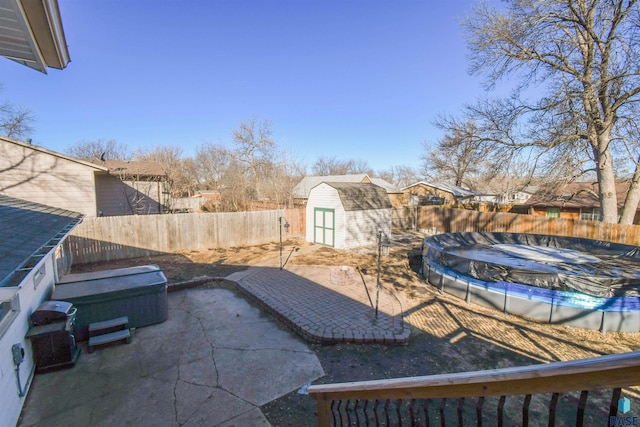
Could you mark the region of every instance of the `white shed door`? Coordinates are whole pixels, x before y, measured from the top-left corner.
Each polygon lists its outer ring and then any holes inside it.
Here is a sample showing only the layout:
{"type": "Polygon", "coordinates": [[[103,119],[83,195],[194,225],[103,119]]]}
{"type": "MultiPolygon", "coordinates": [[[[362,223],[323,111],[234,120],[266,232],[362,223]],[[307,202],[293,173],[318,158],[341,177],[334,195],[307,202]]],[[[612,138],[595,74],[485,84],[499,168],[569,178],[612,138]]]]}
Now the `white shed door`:
{"type": "Polygon", "coordinates": [[[334,209],[318,208],[314,208],[314,243],[322,244],[328,246],[334,247],[335,227],[335,213],[334,209]]]}

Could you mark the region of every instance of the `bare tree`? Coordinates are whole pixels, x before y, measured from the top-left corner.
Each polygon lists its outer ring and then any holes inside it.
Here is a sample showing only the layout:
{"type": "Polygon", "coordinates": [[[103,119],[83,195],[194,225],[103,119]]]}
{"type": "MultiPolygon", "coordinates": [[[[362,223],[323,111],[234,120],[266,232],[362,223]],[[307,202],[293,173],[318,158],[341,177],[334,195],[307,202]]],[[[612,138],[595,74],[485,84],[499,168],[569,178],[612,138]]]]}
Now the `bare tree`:
{"type": "Polygon", "coordinates": [[[311,168],[314,175],[323,176],[334,175],[357,174],[366,173],[372,175],[373,171],[366,160],[354,159],[341,160],[334,156],[320,156],[313,164],[311,168]]]}
{"type": "Polygon", "coordinates": [[[125,161],[131,159],[131,153],[126,144],[117,141],[112,139],[107,140],[103,139],[98,139],[94,140],[83,140],[69,146],[65,150],[65,154],[82,159],[91,160],[99,159],[104,160],[118,160],[125,161]]]}
{"type": "Polygon", "coordinates": [[[198,147],[194,160],[195,171],[197,178],[197,188],[201,190],[221,190],[223,185],[223,178],[229,166],[231,154],[228,149],[221,144],[217,144],[207,142],[198,147]]]}
{"type": "Polygon", "coordinates": [[[404,188],[421,180],[422,178],[419,173],[414,167],[403,165],[398,165],[376,172],[376,176],[377,176],[391,183],[399,188],[404,188]]]}
{"type": "Polygon", "coordinates": [[[485,180],[491,179],[491,174],[496,170],[496,166],[489,164],[490,154],[496,154],[492,143],[481,137],[475,124],[472,120],[460,121],[450,117],[441,117],[435,124],[445,131],[445,135],[435,144],[423,143],[426,153],[422,156],[424,169],[429,171],[430,175],[436,175],[438,178],[458,186],[473,187],[472,182],[476,182],[482,175],[485,180]]]}
{"type": "Polygon", "coordinates": [[[285,152],[281,152],[278,156],[278,160],[273,169],[271,185],[271,197],[277,202],[279,207],[289,206],[293,206],[292,191],[295,186],[305,175],[305,167],[293,154],[285,152]]]}
{"type": "MultiPolygon", "coordinates": [[[[12,138],[26,138],[27,135],[33,132],[33,123],[35,122],[35,118],[30,110],[26,108],[18,106],[8,101],[0,102],[0,128],[5,136],[12,138]]],[[[2,90],[2,86],[0,83],[0,91],[2,90]]]]}
{"type": "Polygon", "coordinates": [[[321,156],[314,162],[311,168],[313,175],[321,176],[336,175],[341,175],[346,174],[346,166],[339,161],[335,156],[327,157],[329,156],[321,156]]]}
{"type": "Polygon", "coordinates": [[[617,153],[624,152],[637,154],[637,140],[632,140],[629,131],[636,124],[635,106],[640,100],[640,13],[637,0],[507,0],[506,10],[501,11],[485,3],[480,4],[465,23],[472,55],[471,72],[486,74],[489,87],[508,76],[520,82],[515,91],[534,99],[516,96],[498,103],[481,103],[470,109],[487,138],[514,150],[537,150],[540,159],[547,156],[567,159],[566,152],[578,155],[577,163],[587,162],[594,168],[599,185],[599,197],[605,222],[618,222],[618,211],[615,184],[615,172],[618,163],[632,164],[631,182],[620,218],[620,223],[632,223],[640,198],[640,158],[636,157],[630,163],[627,157],[621,160],[617,153]],[[536,97],[523,91],[535,86],[536,97]]]}
{"type": "Polygon", "coordinates": [[[7,102],[0,104],[0,128],[2,128],[5,135],[11,138],[23,138],[33,131],[32,125],[35,120],[30,110],[21,107],[17,107],[10,103],[7,102]]]}
{"type": "Polygon", "coordinates": [[[166,175],[166,179],[164,187],[167,194],[165,200],[162,201],[169,211],[173,210],[172,197],[182,197],[188,195],[193,191],[192,187],[192,183],[185,172],[181,148],[176,146],[158,146],[150,151],[139,149],[134,156],[134,160],[139,161],[149,161],[156,162],[161,165],[166,175]]]}
{"type": "Polygon", "coordinates": [[[221,200],[221,207],[223,211],[245,211],[250,209],[250,202],[256,199],[255,189],[253,185],[253,180],[247,179],[246,168],[235,157],[231,157],[228,165],[222,177],[221,200]]]}
{"type": "Polygon", "coordinates": [[[271,125],[269,121],[264,119],[260,124],[254,116],[248,120],[241,122],[238,128],[232,132],[232,138],[235,148],[233,155],[237,162],[245,168],[240,175],[248,175],[252,181],[255,200],[263,198],[264,189],[268,184],[276,157],[276,144],[272,137],[271,125]]]}

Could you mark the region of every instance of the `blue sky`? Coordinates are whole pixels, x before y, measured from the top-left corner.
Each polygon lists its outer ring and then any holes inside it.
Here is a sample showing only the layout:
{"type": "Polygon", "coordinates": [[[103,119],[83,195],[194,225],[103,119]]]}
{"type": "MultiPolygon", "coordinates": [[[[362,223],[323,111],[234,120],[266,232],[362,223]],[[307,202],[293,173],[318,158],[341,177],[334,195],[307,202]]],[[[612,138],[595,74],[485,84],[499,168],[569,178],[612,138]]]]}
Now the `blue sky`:
{"type": "Polygon", "coordinates": [[[50,69],[47,76],[5,59],[0,60],[0,82],[4,85],[0,98],[31,109],[36,118],[33,143],[61,152],[80,140],[114,139],[131,147],[180,146],[187,157],[193,155],[197,146],[203,142],[230,143],[232,130],[247,118],[270,119],[277,144],[310,165],[321,155],[366,160],[376,171],[395,165],[419,166],[423,140],[436,140],[442,135],[431,123],[438,113],[454,112],[483,92],[480,78],[468,76],[467,50],[459,22],[470,10],[472,0],[427,1],[325,0],[209,0],[190,1],[146,0],[59,0],[64,28],[72,62],[62,71],[50,69]]]}

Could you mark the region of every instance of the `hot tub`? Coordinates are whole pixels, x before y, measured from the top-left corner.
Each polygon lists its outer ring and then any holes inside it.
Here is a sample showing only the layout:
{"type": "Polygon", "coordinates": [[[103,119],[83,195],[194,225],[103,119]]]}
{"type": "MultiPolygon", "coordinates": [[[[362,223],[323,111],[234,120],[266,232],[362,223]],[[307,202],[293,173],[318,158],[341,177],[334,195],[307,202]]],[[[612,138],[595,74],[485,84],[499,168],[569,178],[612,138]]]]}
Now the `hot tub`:
{"type": "Polygon", "coordinates": [[[136,328],[163,322],[168,318],[167,281],[159,266],[155,265],[142,266],[109,270],[91,273],[70,274],[63,277],[55,287],[51,299],[71,302],[77,308],[76,323],[76,340],[81,341],[88,339],[88,324],[125,316],[129,317],[129,328],[136,328]]]}

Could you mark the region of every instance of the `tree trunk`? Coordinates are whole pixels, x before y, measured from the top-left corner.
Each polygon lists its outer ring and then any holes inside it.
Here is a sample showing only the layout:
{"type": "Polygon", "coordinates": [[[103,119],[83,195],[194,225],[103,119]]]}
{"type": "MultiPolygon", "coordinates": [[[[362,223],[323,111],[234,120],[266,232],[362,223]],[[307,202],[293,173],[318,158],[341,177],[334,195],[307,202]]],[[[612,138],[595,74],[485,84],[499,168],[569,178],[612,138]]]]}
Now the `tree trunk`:
{"type": "Polygon", "coordinates": [[[640,166],[640,159],[636,165],[636,169],[626,196],[625,202],[620,221],[621,224],[633,224],[634,219],[640,202],[640,166]]]}
{"type": "Polygon", "coordinates": [[[602,133],[598,135],[597,146],[594,147],[594,158],[596,162],[599,186],[599,195],[602,213],[602,221],[608,223],[618,223],[618,213],[615,174],[614,173],[610,147],[610,139],[608,133],[602,133]]]}

